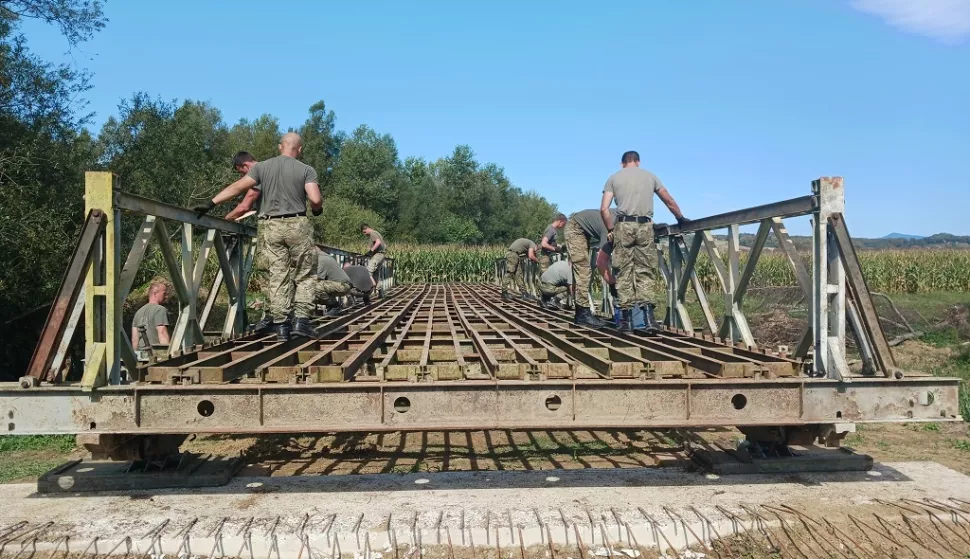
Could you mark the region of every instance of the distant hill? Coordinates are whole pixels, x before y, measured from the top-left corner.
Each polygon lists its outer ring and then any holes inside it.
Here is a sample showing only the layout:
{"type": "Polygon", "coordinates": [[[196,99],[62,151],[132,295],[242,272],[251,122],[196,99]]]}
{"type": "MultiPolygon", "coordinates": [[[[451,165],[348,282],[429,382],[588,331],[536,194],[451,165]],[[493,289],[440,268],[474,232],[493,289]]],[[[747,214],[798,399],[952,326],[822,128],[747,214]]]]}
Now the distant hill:
{"type": "MultiPolygon", "coordinates": [[[[939,233],[926,237],[894,233],[881,238],[854,238],[853,241],[858,249],[888,249],[925,248],[959,248],[970,249],[970,236],[959,236],[946,233],[939,233]]],[[[811,250],[812,240],[810,236],[790,236],[798,250],[811,250]]],[[[742,233],[739,240],[742,246],[749,247],[754,243],[755,234],[742,233]]],[[[769,235],[765,246],[771,248],[778,247],[774,235],[769,235]]],[[[726,240],[725,236],[718,235],[717,238],[726,240]]]]}
{"type": "Polygon", "coordinates": [[[880,238],[885,239],[896,239],[913,240],[926,238],[924,236],[899,233],[894,232],[884,236],[880,238]]]}

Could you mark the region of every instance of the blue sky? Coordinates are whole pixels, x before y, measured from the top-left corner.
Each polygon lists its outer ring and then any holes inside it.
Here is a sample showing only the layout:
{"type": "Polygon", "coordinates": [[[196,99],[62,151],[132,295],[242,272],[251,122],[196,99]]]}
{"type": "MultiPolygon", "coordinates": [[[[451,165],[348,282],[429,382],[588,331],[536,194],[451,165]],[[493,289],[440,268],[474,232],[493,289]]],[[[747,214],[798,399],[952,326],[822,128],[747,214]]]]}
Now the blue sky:
{"type": "MultiPolygon", "coordinates": [[[[35,23],[24,24],[33,50],[47,59],[73,61],[95,73],[89,98],[96,130],[132,92],[143,91],[168,99],[205,100],[220,108],[228,123],[270,112],[286,127],[301,124],[311,103],[321,99],[336,113],[340,129],[350,130],[363,123],[396,139],[401,156],[441,157],[460,143],[470,144],[481,160],[499,163],[518,187],[539,192],[568,212],[597,206],[602,186],[624,150],[638,149],[646,166],[662,179],[690,218],[807,194],[813,177],[841,174],[846,179],[847,223],[855,236],[880,236],[894,231],[926,235],[942,231],[970,235],[970,0],[873,0],[630,2],[336,2],[174,1],[159,3],[109,0],[107,29],[72,53],[56,31],[35,23]]],[[[810,231],[804,219],[789,226],[796,235],[810,231]]]]}

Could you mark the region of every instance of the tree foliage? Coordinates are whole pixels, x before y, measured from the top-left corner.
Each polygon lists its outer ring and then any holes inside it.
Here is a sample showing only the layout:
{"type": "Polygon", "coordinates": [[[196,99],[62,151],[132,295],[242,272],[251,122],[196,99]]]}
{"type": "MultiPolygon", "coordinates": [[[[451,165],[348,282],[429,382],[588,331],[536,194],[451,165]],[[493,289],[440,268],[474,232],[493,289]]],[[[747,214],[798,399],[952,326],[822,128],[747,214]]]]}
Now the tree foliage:
{"type": "MultiPolygon", "coordinates": [[[[269,113],[227,124],[219,110],[207,102],[163,100],[139,91],[123,102],[94,136],[84,129],[89,120],[82,97],[89,88],[87,73],[74,67],[52,65],[32,55],[18,24],[25,18],[37,18],[59,28],[71,49],[94,35],[107,21],[98,0],[0,0],[0,153],[0,244],[4,265],[0,271],[0,316],[12,316],[51,300],[83,220],[83,171],[101,169],[118,173],[123,190],[184,207],[204,200],[238,177],[230,165],[232,154],[243,149],[261,160],[277,155],[279,138],[287,130],[269,113]]],[[[402,160],[393,136],[362,125],[348,133],[338,129],[336,113],[320,101],[309,107],[304,123],[294,128],[304,139],[303,159],[317,170],[325,200],[324,215],[313,219],[318,242],[334,245],[358,244],[363,240],[358,225],[365,221],[384,233],[389,242],[476,244],[502,244],[521,236],[538,237],[556,209],[540,196],[517,189],[498,165],[478,162],[470,146],[457,146],[452,153],[435,160],[412,158],[402,160]]],[[[135,219],[122,220],[124,237],[131,238],[138,224],[135,219]]],[[[213,213],[227,212],[228,204],[213,213]]]]}

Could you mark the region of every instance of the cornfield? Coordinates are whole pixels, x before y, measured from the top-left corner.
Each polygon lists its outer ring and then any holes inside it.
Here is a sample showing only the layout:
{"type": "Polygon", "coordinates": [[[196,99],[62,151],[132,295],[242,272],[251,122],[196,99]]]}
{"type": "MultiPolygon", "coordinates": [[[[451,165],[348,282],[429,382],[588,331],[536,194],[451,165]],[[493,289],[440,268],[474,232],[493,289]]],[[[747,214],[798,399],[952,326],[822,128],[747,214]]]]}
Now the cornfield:
{"type": "MultiPolygon", "coordinates": [[[[890,293],[963,292],[970,291],[970,251],[955,249],[909,249],[905,250],[868,250],[858,252],[866,280],[871,290],[890,293]]],[[[487,282],[493,279],[495,260],[504,256],[505,246],[480,247],[391,244],[389,253],[395,260],[395,276],[399,283],[487,282]]],[[[751,283],[752,287],[785,287],[797,285],[794,271],[783,253],[766,250],[761,256],[751,283]]],[[[711,261],[703,254],[696,267],[699,279],[709,293],[718,291],[720,287],[711,261]]],[[[810,273],[810,254],[803,254],[802,259],[810,273]]],[[[747,260],[747,254],[741,256],[742,268],[747,260]]]]}

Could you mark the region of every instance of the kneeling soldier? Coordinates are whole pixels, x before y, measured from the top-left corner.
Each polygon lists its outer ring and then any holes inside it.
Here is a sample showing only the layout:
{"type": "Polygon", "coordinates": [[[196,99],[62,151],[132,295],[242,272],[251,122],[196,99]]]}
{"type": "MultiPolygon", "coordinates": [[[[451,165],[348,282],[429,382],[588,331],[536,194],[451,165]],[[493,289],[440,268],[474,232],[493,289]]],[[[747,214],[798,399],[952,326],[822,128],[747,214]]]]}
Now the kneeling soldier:
{"type": "Polygon", "coordinates": [[[572,270],[568,262],[564,261],[559,261],[552,264],[540,277],[540,289],[542,296],[540,303],[541,306],[549,308],[559,308],[559,305],[555,302],[555,297],[571,290],[573,283],[573,275],[572,270]]]}

